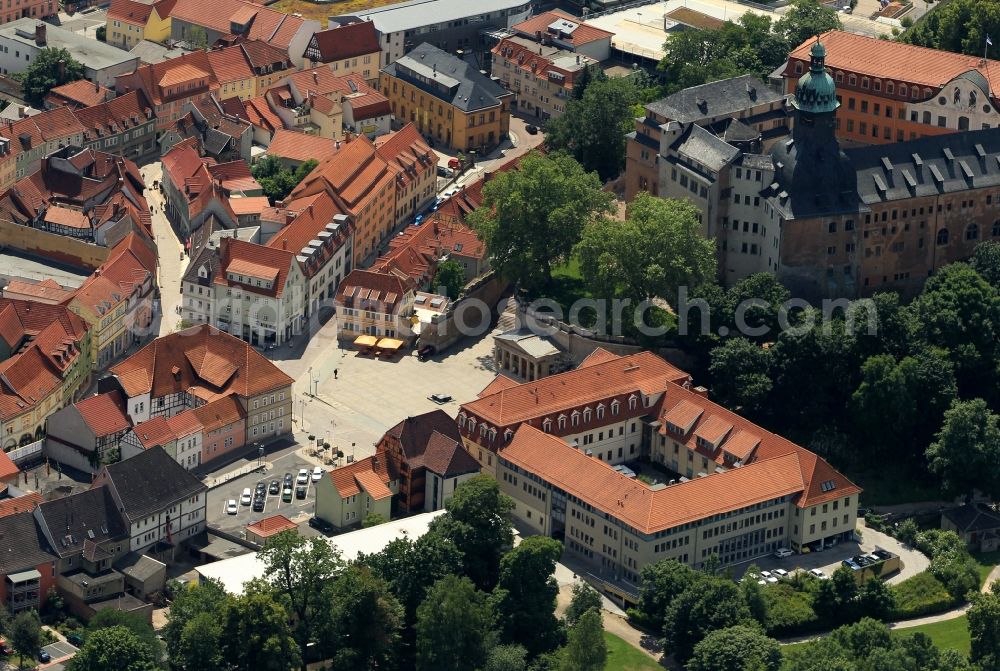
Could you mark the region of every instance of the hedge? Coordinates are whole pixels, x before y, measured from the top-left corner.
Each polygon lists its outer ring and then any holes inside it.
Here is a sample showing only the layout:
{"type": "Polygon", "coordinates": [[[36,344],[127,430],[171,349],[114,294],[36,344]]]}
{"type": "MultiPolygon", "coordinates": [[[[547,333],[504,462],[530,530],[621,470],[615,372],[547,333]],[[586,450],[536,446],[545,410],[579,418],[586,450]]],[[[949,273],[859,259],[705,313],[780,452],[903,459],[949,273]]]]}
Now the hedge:
{"type": "Polygon", "coordinates": [[[943,583],[928,571],[917,574],[889,588],[895,598],[895,607],[890,615],[892,620],[908,619],[941,612],[949,610],[956,604],[956,600],[950,594],[943,583]]]}

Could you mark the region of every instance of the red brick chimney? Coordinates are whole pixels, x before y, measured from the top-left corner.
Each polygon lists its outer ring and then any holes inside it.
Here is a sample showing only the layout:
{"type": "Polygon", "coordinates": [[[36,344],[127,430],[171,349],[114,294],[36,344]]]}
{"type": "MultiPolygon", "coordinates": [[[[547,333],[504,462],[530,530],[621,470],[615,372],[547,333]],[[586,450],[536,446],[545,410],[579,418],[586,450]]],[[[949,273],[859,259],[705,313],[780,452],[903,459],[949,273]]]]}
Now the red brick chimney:
{"type": "Polygon", "coordinates": [[[47,40],[46,31],[46,25],[43,21],[36,24],[35,31],[35,38],[36,44],[41,45],[45,45],[47,40]]]}

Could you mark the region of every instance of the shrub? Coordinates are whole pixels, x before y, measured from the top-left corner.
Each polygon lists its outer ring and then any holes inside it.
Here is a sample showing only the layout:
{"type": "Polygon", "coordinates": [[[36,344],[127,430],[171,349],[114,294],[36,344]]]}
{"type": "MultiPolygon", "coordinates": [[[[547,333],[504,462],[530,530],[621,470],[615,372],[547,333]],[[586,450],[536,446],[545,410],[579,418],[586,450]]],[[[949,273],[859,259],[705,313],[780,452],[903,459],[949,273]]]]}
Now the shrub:
{"type": "Polygon", "coordinates": [[[956,601],[942,582],[930,572],[924,571],[889,588],[895,599],[895,606],[891,615],[891,619],[907,619],[940,612],[950,609],[956,601]]]}
{"type": "Polygon", "coordinates": [[[784,582],[770,585],[763,589],[763,595],[767,608],[767,620],[764,624],[768,635],[775,636],[783,636],[799,634],[819,628],[820,622],[812,607],[812,597],[809,592],[797,590],[792,584],[784,582]]]}

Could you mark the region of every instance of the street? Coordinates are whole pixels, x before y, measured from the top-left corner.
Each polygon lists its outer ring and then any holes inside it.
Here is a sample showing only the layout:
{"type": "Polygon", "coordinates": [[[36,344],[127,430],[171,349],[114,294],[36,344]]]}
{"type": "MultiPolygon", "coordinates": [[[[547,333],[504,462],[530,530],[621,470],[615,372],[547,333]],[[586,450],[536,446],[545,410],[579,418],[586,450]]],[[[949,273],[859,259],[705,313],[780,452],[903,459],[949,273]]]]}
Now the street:
{"type": "Polygon", "coordinates": [[[181,279],[186,271],[189,259],[182,255],[183,248],[168,220],[163,210],[163,197],[159,190],[153,187],[154,181],[159,181],[162,176],[162,164],[158,160],[139,169],[146,183],[145,199],[152,208],[152,226],[158,253],[158,284],[160,288],[161,312],[158,335],[163,336],[175,331],[180,321],[178,309],[182,302],[181,287],[181,279]]]}

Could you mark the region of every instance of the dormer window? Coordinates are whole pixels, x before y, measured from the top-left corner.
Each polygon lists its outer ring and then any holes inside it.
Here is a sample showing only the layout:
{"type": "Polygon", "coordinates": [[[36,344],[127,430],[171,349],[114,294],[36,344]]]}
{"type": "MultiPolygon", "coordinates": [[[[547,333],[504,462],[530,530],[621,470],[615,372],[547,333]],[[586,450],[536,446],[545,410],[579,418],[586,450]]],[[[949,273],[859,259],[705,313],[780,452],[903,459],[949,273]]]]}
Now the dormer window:
{"type": "Polygon", "coordinates": [[[480,425],[480,433],[481,437],[485,437],[489,428],[487,424],[484,423],[480,425]]]}
{"type": "Polygon", "coordinates": [[[514,434],[512,430],[511,429],[507,429],[504,434],[504,440],[509,443],[512,439],[514,434]]]}
{"type": "Polygon", "coordinates": [[[592,412],[590,408],[589,407],[584,409],[583,414],[583,421],[588,424],[591,420],[592,416],[592,412]]]}
{"type": "Polygon", "coordinates": [[[613,415],[618,415],[620,408],[620,402],[616,398],[611,404],[611,411],[613,415]]]}
{"type": "Polygon", "coordinates": [[[468,420],[468,430],[471,434],[472,433],[476,430],[475,429],[477,422],[475,418],[473,417],[469,417],[468,420]]]}
{"type": "Polygon", "coordinates": [[[572,426],[578,426],[580,422],[580,411],[574,410],[571,415],[572,419],[572,426]]]}
{"type": "Polygon", "coordinates": [[[567,418],[566,415],[562,414],[558,416],[558,425],[559,429],[565,429],[566,425],[567,418]]]}
{"type": "Polygon", "coordinates": [[[465,427],[466,419],[466,415],[463,413],[459,413],[458,417],[457,418],[457,422],[460,429],[465,427]]]}
{"type": "Polygon", "coordinates": [[[596,411],[597,415],[597,419],[599,420],[603,419],[605,412],[605,405],[600,403],[597,407],[596,411]]]}
{"type": "Polygon", "coordinates": [[[630,410],[634,410],[637,406],[637,400],[638,402],[637,396],[633,394],[629,397],[628,401],[630,410]]]}
{"type": "Polygon", "coordinates": [[[550,433],[552,429],[552,422],[551,418],[546,418],[542,424],[543,432],[550,433]]]}

